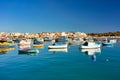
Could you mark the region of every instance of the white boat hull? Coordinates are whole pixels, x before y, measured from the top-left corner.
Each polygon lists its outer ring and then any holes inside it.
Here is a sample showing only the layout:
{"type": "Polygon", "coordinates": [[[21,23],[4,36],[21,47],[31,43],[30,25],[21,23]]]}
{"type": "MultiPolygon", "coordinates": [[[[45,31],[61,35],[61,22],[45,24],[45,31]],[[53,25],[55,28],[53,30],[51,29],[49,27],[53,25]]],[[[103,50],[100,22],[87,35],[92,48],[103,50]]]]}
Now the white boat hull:
{"type": "Polygon", "coordinates": [[[100,48],[101,46],[100,45],[94,46],[83,46],[82,44],[81,48],[87,49],[91,49],[100,48]]]}
{"type": "Polygon", "coordinates": [[[91,49],[100,48],[101,46],[101,44],[97,44],[94,42],[86,42],[87,45],[85,45],[85,43],[81,45],[81,48],[86,49],[91,49]]]}
{"type": "Polygon", "coordinates": [[[49,45],[48,48],[51,49],[63,49],[67,48],[67,44],[65,45],[49,45]]]}

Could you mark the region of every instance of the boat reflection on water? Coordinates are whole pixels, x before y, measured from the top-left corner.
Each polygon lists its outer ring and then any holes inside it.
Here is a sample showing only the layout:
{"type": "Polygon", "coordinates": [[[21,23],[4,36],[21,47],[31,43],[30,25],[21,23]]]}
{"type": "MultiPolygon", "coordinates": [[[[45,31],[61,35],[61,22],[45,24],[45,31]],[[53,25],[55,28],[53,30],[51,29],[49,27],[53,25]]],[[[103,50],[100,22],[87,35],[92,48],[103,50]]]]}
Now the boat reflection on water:
{"type": "Polygon", "coordinates": [[[53,52],[66,52],[67,53],[68,52],[67,48],[63,48],[65,49],[48,49],[48,51],[53,52]]]}
{"type": "Polygon", "coordinates": [[[81,49],[81,53],[82,52],[86,54],[89,56],[91,56],[92,60],[95,61],[96,61],[96,55],[94,54],[98,53],[101,53],[101,49],[99,48],[95,48],[97,49],[81,49]]]}
{"type": "Polygon", "coordinates": [[[15,48],[0,48],[0,54],[5,54],[9,51],[11,50],[15,50],[15,48]]]}
{"type": "Polygon", "coordinates": [[[81,49],[81,52],[83,52],[87,54],[88,55],[94,55],[96,53],[101,53],[101,49],[99,48],[95,48],[97,49],[81,49]]]}
{"type": "Polygon", "coordinates": [[[9,48],[0,48],[0,54],[6,54],[9,50],[9,48]]]}
{"type": "Polygon", "coordinates": [[[9,50],[14,51],[16,49],[14,48],[9,48],[9,50]]]}
{"type": "Polygon", "coordinates": [[[24,53],[18,52],[19,55],[26,55],[35,56],[39,54],[40,53],[24,53]]]}

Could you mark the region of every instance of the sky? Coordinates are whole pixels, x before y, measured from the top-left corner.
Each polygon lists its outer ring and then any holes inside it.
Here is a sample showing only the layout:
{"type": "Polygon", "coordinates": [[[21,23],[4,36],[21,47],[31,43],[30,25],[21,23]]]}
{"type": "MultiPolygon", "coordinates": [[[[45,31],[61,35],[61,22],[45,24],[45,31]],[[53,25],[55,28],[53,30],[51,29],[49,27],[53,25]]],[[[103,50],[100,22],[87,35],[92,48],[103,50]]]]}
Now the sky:
{"type": "Polygon", "coordinates": [[[68,32],[70,31],[90,33],[91,32],[109,32],[120,31],[120,1],[118,0],[0,0],[0,32],[27,32],[31,33],[46,32],[68,32]]]}

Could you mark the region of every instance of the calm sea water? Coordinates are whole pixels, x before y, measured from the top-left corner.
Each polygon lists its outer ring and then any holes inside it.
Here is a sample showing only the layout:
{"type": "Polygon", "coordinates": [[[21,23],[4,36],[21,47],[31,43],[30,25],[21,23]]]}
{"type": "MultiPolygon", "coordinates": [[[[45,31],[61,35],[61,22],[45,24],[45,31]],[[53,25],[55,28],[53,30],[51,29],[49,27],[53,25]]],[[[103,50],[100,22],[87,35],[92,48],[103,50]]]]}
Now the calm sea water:
{"type": "Polygon", "coordinates": [[[49,45],[46,42],[44,48],[38,48],[40,52],[37,54],[20,54],[19,55],[17,45],[15,49],[16,50],[9,50],[8,52],[0,55],[0,80],[89,80],[120,80],[120,44],[116,44],[112,47],[102,47],[101,49],[85,50],[79,49],[79,46],[69,46],[67,50],[48,50],[47,46],[49,45]]]}

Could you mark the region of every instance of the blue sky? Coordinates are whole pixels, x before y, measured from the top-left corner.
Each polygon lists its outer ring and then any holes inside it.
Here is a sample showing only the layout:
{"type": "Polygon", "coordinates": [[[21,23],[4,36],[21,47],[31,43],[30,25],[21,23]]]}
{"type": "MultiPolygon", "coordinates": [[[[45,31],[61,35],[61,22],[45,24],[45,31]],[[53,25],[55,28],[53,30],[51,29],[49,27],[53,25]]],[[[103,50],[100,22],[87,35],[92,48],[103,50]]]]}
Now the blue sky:
{"type": "Polygon", "coordinates": [[[120,31],[120,1],[118,0],[0,0],[0,32],[28,32],[32,33],[45,32],[53,32],[60,31],[58,32],[65,31],[74,31],[87,32],[85,33],[92,32],[103,32],[116,31],[120,31]]]}

